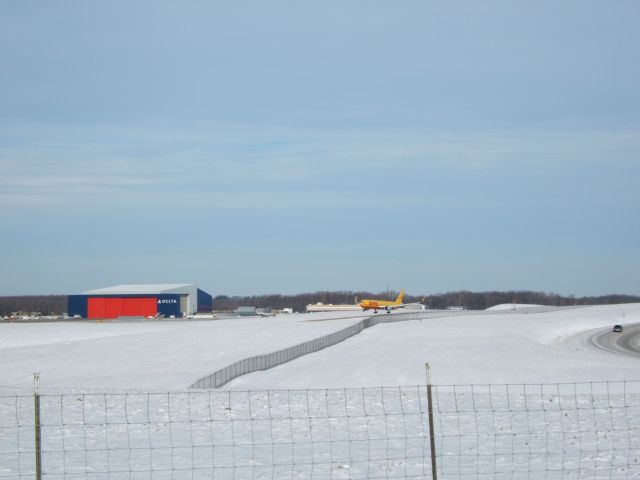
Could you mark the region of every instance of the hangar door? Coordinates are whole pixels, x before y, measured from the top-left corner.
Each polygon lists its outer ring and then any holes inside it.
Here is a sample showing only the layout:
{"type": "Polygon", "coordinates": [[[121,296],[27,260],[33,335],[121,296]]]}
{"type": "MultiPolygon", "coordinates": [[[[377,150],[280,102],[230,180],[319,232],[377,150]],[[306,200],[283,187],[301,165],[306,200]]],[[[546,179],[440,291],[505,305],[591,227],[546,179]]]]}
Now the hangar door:
{"type": "Polygon", "coordinates": [[[116,318],[122,316],[155,316],[157,313],[157,302],[155,297],[92,297],[88,299],[87,312],[87,318],[91,319],[108,318],[116,318]]]}

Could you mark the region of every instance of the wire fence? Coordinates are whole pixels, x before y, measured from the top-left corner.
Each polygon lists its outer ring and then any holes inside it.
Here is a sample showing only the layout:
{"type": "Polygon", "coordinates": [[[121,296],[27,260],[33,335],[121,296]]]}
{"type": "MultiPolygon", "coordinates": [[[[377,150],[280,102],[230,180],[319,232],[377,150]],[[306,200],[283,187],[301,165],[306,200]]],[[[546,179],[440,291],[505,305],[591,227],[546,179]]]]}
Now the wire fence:
{"type": "Polygon", "coordinates": [[[433,407],[435,460],[438,478],[535,479],[640,478],[640,381],[526,385],[433,385],[430,403],[427,386],[266,391],[189,390],[178,392],[19,395],[0,397],[0,479],[38,478],[37,456],[41,458],[41,479],[410,479],[433,478],[428,410],[433,407]],[[36,433],[41,437],[41,445],[36,449],[36,433]]]}
{"type": "Polygon", "coordinates": [[[543,384],[535,385],[497,385],[439,386],[434,389],[437,415],[436,430],[439,469],[444,478],[640,478],[640,382],[598,382],[594,383],[543,384]]]}

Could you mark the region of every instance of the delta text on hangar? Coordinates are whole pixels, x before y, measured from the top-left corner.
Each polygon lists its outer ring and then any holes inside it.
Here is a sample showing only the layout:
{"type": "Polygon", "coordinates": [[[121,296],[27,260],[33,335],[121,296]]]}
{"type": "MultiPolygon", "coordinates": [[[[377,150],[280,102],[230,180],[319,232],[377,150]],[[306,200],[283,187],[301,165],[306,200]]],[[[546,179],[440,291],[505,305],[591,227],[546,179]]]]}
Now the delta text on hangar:
{"type": "Polygon", "coordinates": [[[198,313],[211,312],[213,307],[212,296],[199,288],[194,284],[138,284],[134,285],[121,285],[85,291],[80,295],[68,295],[68,315],[72,317],[79,317],[91,319],[112,319],[120,317],[173,317],[178,318],[198,313]]]}

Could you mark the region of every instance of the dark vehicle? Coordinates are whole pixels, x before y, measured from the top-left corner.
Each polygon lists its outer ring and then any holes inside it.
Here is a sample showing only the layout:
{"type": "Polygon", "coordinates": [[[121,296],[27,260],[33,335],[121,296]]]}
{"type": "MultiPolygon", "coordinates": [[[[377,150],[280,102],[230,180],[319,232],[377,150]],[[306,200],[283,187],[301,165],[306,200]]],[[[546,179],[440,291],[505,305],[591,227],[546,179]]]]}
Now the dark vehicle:
{"type": "Polygon", "coordinates": [[[621,332],[623,331],[623,327],[620,325],[614,325],[613,330],[611,331],[616,332],[621,332]]]}

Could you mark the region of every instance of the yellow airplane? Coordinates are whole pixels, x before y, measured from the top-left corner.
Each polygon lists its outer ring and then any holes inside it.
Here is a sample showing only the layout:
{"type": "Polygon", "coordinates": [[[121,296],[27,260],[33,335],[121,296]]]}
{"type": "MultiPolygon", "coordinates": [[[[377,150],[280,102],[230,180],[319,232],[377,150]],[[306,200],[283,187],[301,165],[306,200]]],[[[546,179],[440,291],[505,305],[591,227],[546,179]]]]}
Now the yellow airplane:
{"type": "Polygon", "coordinates": [[[388,312],[392,309],[400,308],[406,305],[402,303],[404,296],[404,288],[398,296],[395,301],[380,300],[374,299],[366,299],[362,300],[357,304],[365,311],[372,308],[376,314],[378,309],[383,309],[388,312]]]}

